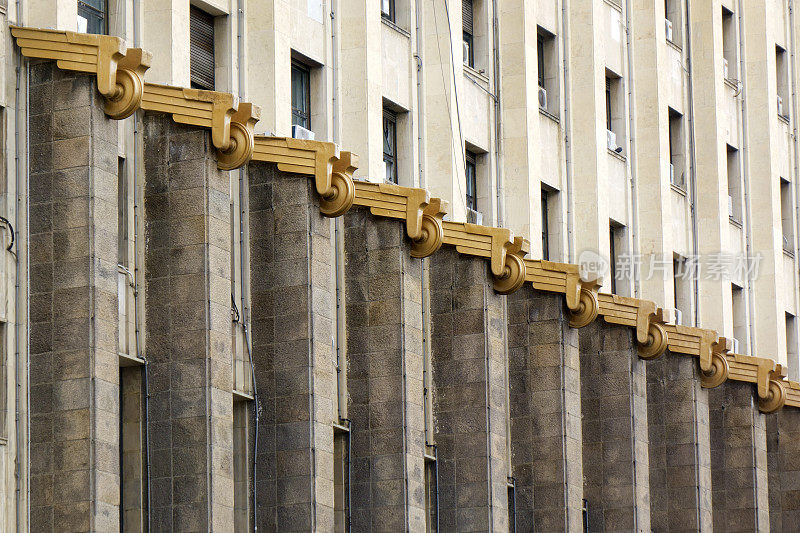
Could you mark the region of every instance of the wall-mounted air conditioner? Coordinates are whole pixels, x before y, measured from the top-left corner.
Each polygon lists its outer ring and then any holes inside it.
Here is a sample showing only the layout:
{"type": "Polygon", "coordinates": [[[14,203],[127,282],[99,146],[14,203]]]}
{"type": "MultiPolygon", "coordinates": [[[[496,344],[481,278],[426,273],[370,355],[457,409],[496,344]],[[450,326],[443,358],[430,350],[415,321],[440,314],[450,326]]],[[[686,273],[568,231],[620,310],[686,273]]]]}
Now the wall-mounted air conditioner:
{"type": "Polygon", "coordinates": [[[734,353],[739,354],[739,340],[735,338],[731,338],[732,344],[732,348],[731,352],[734,353]]]}
{"type": "Polygon", "coordinates": [[[616,134],[612,131],[607,129],[607,148],[612,151],[618,152],[618,147],[616,139],[616,134]]]}
{"type": "Polygon", "coordinates": [[[391,5],[390,0],[382,0],[381,3],[381,10],[383,15],[387,16],[391,16],[391,5]]]}
{"type": "Polygon", "coordinates": [[[310,140],[314,140],[315,136],[314,132],[303,127],[298,125],[292,125],[292,137],[297,139],[310,140]]]}
{"type": "Polygon", "coordinates": [[[673,42],[673,28],[672,21],[668,19],[665,20],[666,26],[666,39],[671,42],[673,42]]]}
{"type": "Polygon", "coordinates": [[[733,196],[729,194],[728,199],[728,208],[729,218],[734,218],[734,207],[733,196]]]}
{"type": "Polygon", "coordinates": [[[470,50],[470,46],[469,43],[465,42],[462,42],[463,48],[463,62],[465,65],[469,65],[470,50]]]}
{"type": "Polygon", "coordinates": [[[722,67],[723,73],[723,78],[725,79],[729,79],[729,66],[727,58],[723,58],[723,63],[722,67]]]}
{"type": "Polygon", "coordinates": [[[662,315],[665,322],[669,324],[682,325],[682,313],[680,309],[674,308],[664,308],[662,311],[662,315]]]}
{"type": "Polygon", "coordinates": [[[669,165],[669,174],[670,184],[675,184],[675,171],[674,166],[671,162],[669,165]]]}
{"type": "Polygon", "coordinates": [[[467,208],[467,212],[466,221],[469,223],[481,225],[482,223],[482,213],[469,208],[467,208]]]}
{"type": "Polygon", "coordinates": [[[782,98],[779,94],[777,97],[777,109],[778,115],[783,116],[785,116],[783,110],[783,100],[782,98]]]}
{"type": "Polygon", "coordinates": [[[540,109],[547,110],[547,92],[545,88],[540,86],[538,89],[538,100],[540,109]]]}

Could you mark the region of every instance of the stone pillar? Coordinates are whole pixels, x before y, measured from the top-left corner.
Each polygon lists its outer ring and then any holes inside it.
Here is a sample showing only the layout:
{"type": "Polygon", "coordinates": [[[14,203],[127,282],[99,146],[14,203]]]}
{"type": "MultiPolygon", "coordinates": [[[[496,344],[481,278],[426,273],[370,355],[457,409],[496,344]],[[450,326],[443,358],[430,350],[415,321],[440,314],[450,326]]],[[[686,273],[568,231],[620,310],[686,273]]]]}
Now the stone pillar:
{"type": "Polygon", "coordinates": [[[509,343],[509,368],[513,473],[516,481],[516,520],[518,531],[540,531],[582,531],[583,468],[582,457],[581,390],[578,330],[569,327],[563,296],[538,292],[526,285],[508,297],[509,343]]]}
{"type": "Polygon", "coordinates": [[[152,527],[157,530],[231,530],[233,522],[232,381],[229,172],[218,171],[209,131],[176,124],[167,115],[149,114],[144,117],[145,207],[145,352],[150,362],[151,513],[152,527]]]}
{"type": "Polygon", "coordinates": [[[424,470],[425,436],[423,405],[422,292],[422,260],[410,257],[410,242],[405,237],[405,226],[397,221],[372,217],[365,209],[353,209],[345,216],[347,337],[349,415],[352,425],[352,526],[354,531],[425,531],[424,470]]]}
{"type": "Polygon", "coordinates": [[[318,197],[308,176],[278,172],[275,165],[255,162],[249,164],[249,181],[252,323],[253,356],[260,408],[257,468],[257,526],[262,531],[332,531],[334,526],[333,424],[336,420],[336,370],[333,340],[335,290],[333,278],[331,221],[319,213],[318,197]]]}
{"type": "Polygon", "coordinates": [[[753,385],[747,383],[729,381],[719,387],[709,391],[711,433],[713,521],[714,529],[721,531],[738,530],[769,531],[769,498],[767,486],[767,460],[766,417],[758,411],[753,385]]]}
{"type": "Polygon", "coordinates": [[[31,530],[115,530],[119,528],[119,388],[117,304],[117,124],[106,118],[93,78],[59,71],[52,63],[38,63],[31,66],[30,293],[31,503],[31,530]]]}
{"type": "Polygon", "coordinates": [[[650,531],[650,512],[647,407],[645,362],[639,359],[632,329],[626,327],[610,325],[598,320],[582,329],[580,335],[583,429],[584,497],[587,501],[590,531],[630,530],[650,531]]]}
{"type": "Polygon", "coordinates": [[[711,460],[708,391],[701,387],[695,358],[667,353],[658,360],[647,362],[647,405],[648,409],[651,510],[651,528],[658,531],[712,531],[711,460]]]}
{"type": "Polygon", "coordinates": [[[434,424],[439,463],[439,523],[442,530],[508,531],[508,464],[506,434],[506,405],[503,297],[493,292],[487,260],[459,255],[453,248],[447,247],[432,255],[430,268],[434,405],[434,424]]]}
{"type": "Polygon", "coordinates": [[[770,530],[775,531],[787,531],[800,524],[800,464],[800,409],[789,407],[767,416],[767,446],[769,470],[769,496],[770,530]]]}

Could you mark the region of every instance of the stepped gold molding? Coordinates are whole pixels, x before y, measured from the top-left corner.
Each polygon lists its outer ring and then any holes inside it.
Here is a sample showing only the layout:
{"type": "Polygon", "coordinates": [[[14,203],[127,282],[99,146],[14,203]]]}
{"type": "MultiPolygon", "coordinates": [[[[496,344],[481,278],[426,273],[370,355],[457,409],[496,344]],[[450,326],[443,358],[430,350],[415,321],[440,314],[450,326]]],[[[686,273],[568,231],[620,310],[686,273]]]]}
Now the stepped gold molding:
{"type": "Polygon", "coordinates": [[[708,330],[702,330],[707,334],[702,343],[699,356],[701,383],[702,387],[707,388],[713,388],[718,386],[728,379],[729,371],[729,367],[727,359],[727,354],[731,351],[733,343],[731,339],[721,337],[707,348],[708,339],[716,335],[716,332],[708,330]]]}
{"type": "Polygon", "coordinates": [[[240,167],[252,158],[254,141],[253,128],[260,116],[260,107],[247,103],[239,104],[238,98],[228,93],[145,83],[141,106],[144,110],[171,114],[174,122],[211,129],[212,144],[218,150],[218,167],[227,170],[240,167]]]}
{"type": "Polygon", "coordinates": [[[253,156],[254,160],[277,163],[278,169],[284,172],[304,174],[314,176],[316,192],[321,196],[320,212],[329,217],[339,217],[349,210],[355,199],[355,186],[351,176],[358,166],[358,156],[349,152],[340,152],[338,147],[332,143],[278,137],[256,136],[253,156]]]}
{"type": "Polygon", "coordinates": [[[525,281],[526,269],[523,257],[528,252],[529,244],[526,240],[520,237],[515,237],[511,231],[505,228],[490,227],[468,223],[444,221],[443,226],[444,232],[443,243],[455,246],[459,253],[487,258],[490,260],[490,267],[494,280],[494,289],[501,294],[509,294],[519,289],[525,281]]]}
{"type": "Polygon", "coordinates": [[[443,242],[444,232],[441,218],[447,213],[448,203],[438,198],[432,198],[426,189],[404,187],[393,184],[355,181],[355,194],[354,205],[369,207],[372,215],[405,220],[407,233],[412,242],[411,256],[420,258],[430,256],[440,248],[443,242]]]}
{"type": "Polygon", "coordinates": [[[98,92],[106,98],[105,111],[112,119],[123,119],[129,116],[140,107],[142,101],[145,71],[149,68],[152,57],[150,53],[139,48],[126,48],[124,42],[117,37],[44,29],[27,28],[11,25],[11,32],[24,57],[54,60],[60,69],[92,74],[96,74],[98,92]]]}
{"type": "Polygon", "coordinates": [[[606,322],[635,328],[639,354],[642,359],[655,359],[659,357],[666,351],[668,340],[664,324],[663,311],[652,301],[606,293],[598,294],[599,313],[606,322]]]}

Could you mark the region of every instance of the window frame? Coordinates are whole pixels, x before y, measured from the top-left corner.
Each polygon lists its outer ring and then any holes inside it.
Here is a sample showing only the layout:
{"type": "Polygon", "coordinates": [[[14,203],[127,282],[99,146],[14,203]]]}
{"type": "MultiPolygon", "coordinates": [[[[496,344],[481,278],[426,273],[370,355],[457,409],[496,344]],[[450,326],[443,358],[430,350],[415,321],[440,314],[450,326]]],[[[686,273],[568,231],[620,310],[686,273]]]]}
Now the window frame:
{"type": "Polygon", "coordinates": [[[477,154],[467,149],[465,152],[465,203],[467,208],[472,210],[478,212],[477,178],[477,154]]]}
{"type": "Polygon", "coordinates": [[[381,0],[381,18],[393,23],[396,23],[396,4],[395,0],[381,0]],[[384,2],[388,3],[389,10],[388,12],[384,11],[383,6],[384,2]]]}
{"type": "Polygon", "coordinates": [[[384,107],[383,114],[383,161],[385,165],[391,165],[391,172],[386,166],[386,171],[384,176],[384,180],[390,183],[399,184],[398,176],[397,153],[397,113],[384,107]],[[386,152],[387,125],[391,125],[391,152],[386,152]]]}
{"type": "Polygon", "coordinates": [[[474,40],[474,4],[473,0],[462,0],[462,14],[467,9],[465,6],[469,5],[470,19],[470,26],[468,29],[462,15],[462,37],[463,43],[467,44],[468,52],[467,57],[463,58],[463,63],[471,68],[475,68],[474,40]]]}
{"type": "Polygon", "coordinates": [[[214,15],[194,5],[190,5],[190,46],[189,50],[190,70],[190,87],[202,90],[215,90],[216,86],[216,37],[214,15]],[[205,17],[206,21],[210,21],[211,33],[211,85],[206,84],[195,75],[196,70],[193,64],[194,55],[192,52],[193,47],[191,43],[192,27],[192,22],[198,18],[198,15],[205,17]]]}
{"type": "Polygon", "coordinates": [[[541,191],[542,241],[542,257],[545,261],[550,259],[550,250],[549,227],[549,194],[547,190],[543,189],[541,191]]]}
{"type": "Polygon", "coordinates": [[[537,66],[538,84],[539,88],[546,88],[546,76],[544,58],[545,53],[544,48],[545,44],[544,37],[541,32],[537,32],[537,66]]]}
{"type": "Polygon", "coordinates": [[[292,126],[296,125],[311,131],[311,116],[311,68],[306,64],[298,60],[292,59],[291,64],[291,96],[290,101],[292,121],[292,126]],[[294,82],[294,72],[299,72],[305,80],[304,100],[305,110],[295,106],[294,95],[295,97],[294,82]],[[298,120],[305,120],[304,124],[299,123],[298,120]]]}
{"type": "Polygon", "coordinates": [[[104,6],[104,10],[100,10],[86,0],[77,0],[77,16],[87,20],[87,34],[91,34],[108,35],[109,29],[109,9],[108,0],[101,0],[104,6]],[[92,20],[83,14],[97,17],[102,25],[102,29],[100,33],[88,32],[88,22],[92,20]]]}

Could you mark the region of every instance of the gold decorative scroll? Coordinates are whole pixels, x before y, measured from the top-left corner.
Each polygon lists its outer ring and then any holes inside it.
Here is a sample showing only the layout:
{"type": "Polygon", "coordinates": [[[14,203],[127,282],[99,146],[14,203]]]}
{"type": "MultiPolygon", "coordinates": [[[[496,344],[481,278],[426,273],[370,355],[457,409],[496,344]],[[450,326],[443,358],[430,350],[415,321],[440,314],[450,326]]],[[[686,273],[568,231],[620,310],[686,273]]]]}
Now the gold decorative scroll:
{"type": "Polygon", "coordinates": [[[254,127],[260,116],[260,108],[251,103],[240,103],[237,111],[231,116],[230,129],[231,146],[226,150],[220,150],[218,156],[218,166],[224,170],[230,170],[238,168],[247,163],[252,157],[254,146],[254,127]]]}
{"type": "Polygon", "coordinates": [[[340,152],[337,146],[333,143],[278,137],[256,136],[253,156],[254,160],[277,163],[278,169],[284,172],[296,173],[314,176],[317,193],[321,196],[320,210],[325,216],[334,217],[344,214],[352,205],[355,198],[355,187],[351,176],[358,166],[358,156],[349,152],[340,152]]]}
{"type": "Polygon", "coordinates": [[[151,62],[151,54],[138,48],[126,48],[124,42],[117,37],[54,30],[27,28],[11,25],[11,32],[25,57],[54,60],[60,69],[86,73],[96,74],[98,91],[106,98],[105,112],[113,119],[122,119],[128,117],[141,106],[144,84],[143,77],[151,62]]]}
{"type": "Polygon", "coordinates": [[[444,233],[441,219],[447,211],[447,202],[437,198],[431,198],[426,189],[404,187],[393,184],[356,181],[354,204],[369,207],[372,214],[406,221],[406,232],[413,242],[411,255],[415,257],[427,257],[436,252],[442,245],[444,233]]]}
{"type": "Polygon", "coordinates": [[[729,378],[734,380],[755,383],[759,400],[759,408],[762,412],[769,413],[779,409],[786,403],[786,369],[781,365],[770,359],[737,354],[726,353],[729,367],[729,378]]]}
{"type": "Polygon", "coordinates": [[[655,302],[605,293],[599,293],[598,298],[599,314],[603,316],[606,322],[634,327],[636,331],[636,339],[639,346],[639,355],[644,359],[654,359],[663,354],[667,347],[667,333],[663,326],[664,322],[662,310],[656,306],[655,302]]]}
{"type": "Polygon", "coordinates": [[[487,258],[490,260],[490,269],[495,280],[494,287],[499,293],[506,294],[516,291],[524,283],[526,271],[523,259],[528,250],[528,242],[520,237],[514,237],[512,232],[505,228],[488,227],[469,223],[461,223],[446,221],[442,223],[444,228],[444,243],[455,246],[459,253],[487,258]]]}

